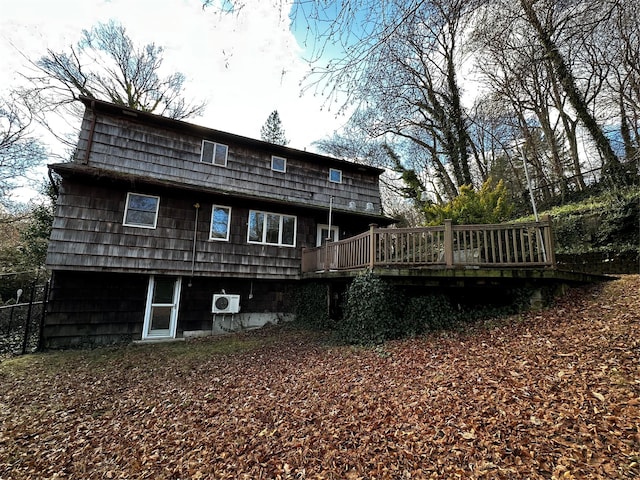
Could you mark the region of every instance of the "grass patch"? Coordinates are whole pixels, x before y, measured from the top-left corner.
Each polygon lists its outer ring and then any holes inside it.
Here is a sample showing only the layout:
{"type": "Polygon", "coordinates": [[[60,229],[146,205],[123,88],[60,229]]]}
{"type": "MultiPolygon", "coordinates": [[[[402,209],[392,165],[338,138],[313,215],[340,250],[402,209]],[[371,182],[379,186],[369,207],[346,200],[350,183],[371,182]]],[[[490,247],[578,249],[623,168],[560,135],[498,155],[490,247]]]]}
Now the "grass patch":
{"type": "Polygon", "coordinates": [[[124,369],[138,365],[143,361],[171,363],[181,363],[192,365],[204,362],[214,356],[240,354],[272,344],[276,337],[261,335],[244,334],[186,340],[181,342],[174,342],[100,347],[89,350],[67,350],[42,352],[6,359],[0,363],[0,373],[19,373],[26,372],[35,368],[44,373],[54,373],[80,368],[97,372],[111,367],[115,364],[124,369]]]}

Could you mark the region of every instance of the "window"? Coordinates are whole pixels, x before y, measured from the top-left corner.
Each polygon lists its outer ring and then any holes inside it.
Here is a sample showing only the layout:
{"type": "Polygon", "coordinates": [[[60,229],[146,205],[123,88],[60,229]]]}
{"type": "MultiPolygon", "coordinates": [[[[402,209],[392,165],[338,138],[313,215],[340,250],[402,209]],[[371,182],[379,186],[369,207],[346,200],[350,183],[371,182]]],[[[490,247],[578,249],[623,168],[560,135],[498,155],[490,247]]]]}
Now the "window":
{"type": "Polygon", "coordinates": [[[205,140],[203,140],[201,154],[201,162],[208,163],[219,166],[227,166],[227,161],[228,147],[225,145],[205,140]]]}
{"type": "Polygon", "coordinates": [[[248,243],[254,243],[294,247],[296,236],[296,217],[292,216],[251,210],[249,213],[248,234],[248,243]]]}
{"type": "Polygon", "coordinates": [[[155,229],[156,228],[159,205],[160,198],[156,196],[128,193],[127,196],[125,211],[123,225],[130,226],[155,229]]]}
{"type": "Polygon", "coordinates": [[[157,277],[151,276],[149,282],[143,327],[142,339],[161,338],[175,338],[178,315],[181,286],[181,277],[157,277]]]}
{"type": "Polygon", "coordinates": [[[340,170],[331,168],[329,171],[329,181],[331,182],[338,183],[342,183],[342,171],[340,170]]]}
{"type": "Polygon", "coordinates": [[[286,173],[286,158],[276,156],[272,156],[271,169],[274,171],[286,173]]]}
{"type": "Polygon", "coordinates": [[[210,240],[215,240],[228,241],[229,237],[229,232],[231,213],[231,208],[229,207],[219,206],[213,205],[212,212],[210,234],[210,240]]]}

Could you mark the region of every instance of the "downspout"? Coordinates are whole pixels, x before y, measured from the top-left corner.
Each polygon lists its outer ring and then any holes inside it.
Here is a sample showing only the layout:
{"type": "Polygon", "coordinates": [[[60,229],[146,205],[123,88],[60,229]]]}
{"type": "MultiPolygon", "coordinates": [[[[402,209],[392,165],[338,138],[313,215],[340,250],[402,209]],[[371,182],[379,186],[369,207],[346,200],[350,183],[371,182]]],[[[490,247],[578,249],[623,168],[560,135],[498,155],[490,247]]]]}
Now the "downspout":
{"type": "Polygon", "coordinates": [[[328,235],[329,235],[328,239],[331,238],[332,217],[333,203],[333,196],[330,196],[329,208],[328,223],[328,231],[329,229],[328,235]]]}
{"type": "Polygon", "coordinates": [[[200,204],[195,202],[194,206],[195,210],[195,217],[193,237],[192,253],[191,276],[188,285],[190,288],[192,285],[192,281],[194,274],[195,267],[196,249],[198,219],[200,204]]]}
{"type": "Polygon", "coordinates": [[[91,105],[91,109],[93,113],[93,117],[91,123],[88,140],[86,149],[82,164],[87,165],[88,163],[94,135],[97,116],[95,110],[95,100],[92,100],[91,105]]]}

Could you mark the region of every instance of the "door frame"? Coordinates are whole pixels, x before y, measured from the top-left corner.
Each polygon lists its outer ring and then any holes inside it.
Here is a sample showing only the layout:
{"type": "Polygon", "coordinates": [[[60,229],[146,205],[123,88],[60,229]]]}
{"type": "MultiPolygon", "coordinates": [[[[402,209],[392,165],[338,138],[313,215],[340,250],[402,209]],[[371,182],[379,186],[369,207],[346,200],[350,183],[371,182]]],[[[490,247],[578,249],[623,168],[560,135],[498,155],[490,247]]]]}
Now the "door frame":
{"type": "MultiPolygon", "coordinates": [[[[329,230],[329,224],[317,224],[316,246],[320,246],[324,244],[327,239],[322,237],[322,230],[329,230]]],[[[339,227],[336,225],[332,225],[330,231],[332,235],[332,241],[335,242],[339,240],[339,227]]]]}
{"type": "Polygon", "coordinates": [[[180,301],[182,277],[178,276],[169,278],[174,278],[172,303],[153,303],[153,297],[155,289],[156,277],[152,274],[149,278],[142,335],[142,340],[159,339],[168,339],[175,338],[176,334],[179,306],[180,301]],[[162,330],[156,333],[150,330],[151,326],[152,312],[154,307],[171,307],[169,327],[167,330],[162,330]]]}

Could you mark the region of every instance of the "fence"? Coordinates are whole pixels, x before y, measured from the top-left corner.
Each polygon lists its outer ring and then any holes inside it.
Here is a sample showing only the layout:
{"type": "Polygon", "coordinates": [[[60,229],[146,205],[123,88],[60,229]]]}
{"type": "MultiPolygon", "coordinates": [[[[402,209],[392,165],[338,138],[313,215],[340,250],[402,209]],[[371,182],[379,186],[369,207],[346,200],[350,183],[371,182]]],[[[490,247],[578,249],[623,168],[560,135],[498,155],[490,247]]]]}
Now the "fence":
{"type": "Polygon", "coordinates": [[[32,282],[26,290],[18,289],[15,297],[8,300],[4,305],[0,305],[0,356],[7,355],[16,355],[34,352],[40,349],[49,283],[39,284],[32,282]]]}
{"type": "Polygon", "coordinates": [[[302,250],[302,272],[357,269],[380,267],[413,268],[449,268],[464,266],[495,268],[510,267],[551,267],[555,265],[555,260],[550,217],[538,222],[491,225],[454,225],[449,221],[440,226],[419,228],[378,228],[372,225],[369,231],[353,237],[314,248],[302,250]]]}

